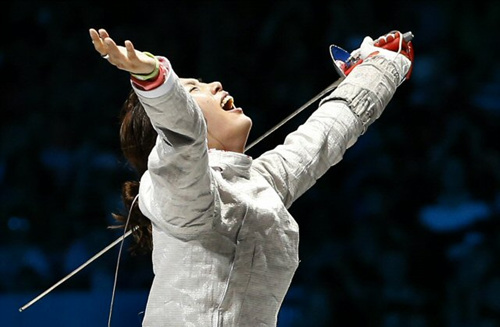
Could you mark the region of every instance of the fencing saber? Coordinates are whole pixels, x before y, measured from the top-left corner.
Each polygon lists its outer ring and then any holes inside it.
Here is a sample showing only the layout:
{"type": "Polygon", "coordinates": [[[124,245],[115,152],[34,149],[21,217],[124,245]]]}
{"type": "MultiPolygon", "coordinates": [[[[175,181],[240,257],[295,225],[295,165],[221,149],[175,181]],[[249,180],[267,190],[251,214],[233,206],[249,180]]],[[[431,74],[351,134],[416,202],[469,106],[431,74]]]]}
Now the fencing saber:
{"type": "MultiPolygon", "coordinates": [[[[322,91],[308,101],[258,138],[245,148],[244,153],[256,145],[290,120],[306,109],[329,92],[334,91],[345,78],[344,70],[340,69],[339,61],[345,63],[351,59],[350,54],[343,49],[334,45],[330,45],[330,54],[334,62],[334,66],[337,72],[340,76],[337,80],[328,86],[322,91]]],[[[105,253],[131,235],[134,229],[131,229],[118,238],[77,268],[45,291],[23,306],[19,308],[19,312],[22,312],[38,301],[57,287],[69,279],[105,253]]],[[[410,31],[404,34],[402,39],[407,42],[413,40],[413,35],[410,31]]]]}
{"type": "MultiPolygon", "coordinates": [[[[359,62],[359,58],[355,58],[351,53],[336,45],[332,44],[330,47],[330,55],[336,71],[340,77],[334,82],[295,111],[269,130],[246,147],[244,153],[253,147],[279,128],[329,92],[334,90],[346,77],[345,71],[351,68],[359,62]]],[[[386,47],[393,51],[401,51],[401,42],[410,42],[414,37],[413,33],[410,31],[403,34],[399,39],[399,49],[386,47]]],[[[376,43],[380,38],[375,41],[376,43]]]]}
{"type": "MultiPolygon", "coordinates": [[[[72,277],[91,263],[132,234],[133,230],[129,230],[123,235],[118,238],[88,260],[52,286],[32,300],[20,308],[18,312],[22,312],[38,301],[53,290],[72,277]]],[[[326,94],[336,88],[345,77],[341,77],[330,85],[284,119],[261,136],[258,138],[245,148],[245,152],[259,143],[265,138],[282,126],[287,122],[321,98],[326,94]]]]}

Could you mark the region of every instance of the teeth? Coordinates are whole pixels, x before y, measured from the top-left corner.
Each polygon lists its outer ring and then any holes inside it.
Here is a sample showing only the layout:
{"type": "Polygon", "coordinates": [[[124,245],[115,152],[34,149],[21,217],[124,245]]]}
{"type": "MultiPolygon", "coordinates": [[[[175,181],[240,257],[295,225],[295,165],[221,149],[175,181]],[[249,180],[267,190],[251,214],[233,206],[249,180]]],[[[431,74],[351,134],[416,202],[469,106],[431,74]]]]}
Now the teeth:
{"type": "Polygon", "coordinates": [[[232,96],[228,95],[222,101],[221,106],[224,110],[228,110],[233,108],[233,106],[234,100],[232,96]]]}

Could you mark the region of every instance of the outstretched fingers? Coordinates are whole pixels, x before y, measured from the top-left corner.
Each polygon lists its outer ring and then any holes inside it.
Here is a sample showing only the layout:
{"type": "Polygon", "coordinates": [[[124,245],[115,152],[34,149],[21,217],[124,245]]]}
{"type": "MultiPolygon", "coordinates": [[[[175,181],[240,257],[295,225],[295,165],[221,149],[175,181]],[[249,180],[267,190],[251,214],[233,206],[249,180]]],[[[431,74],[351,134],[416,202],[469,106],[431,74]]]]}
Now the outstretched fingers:
{"type": "Polygon", "coordinates": [[[100,28],[98,31],[94,29],[89,30],[90,35],[95,48],[102,56],[111,61],[111,57],[114,57],[114,61],[120,60],[121,53],[118,46],[116,44],[110,37],[108,32],[104,29],[100,28]]]}
{"type": "Polygon", "coordinates": [[[103,56],[107,55],[107,50],[103,40],[100,36],[100,34],[94,29],[90,29],[89,32],[93,44],[96,51],[100,53],[101,56],[103,56]]]}

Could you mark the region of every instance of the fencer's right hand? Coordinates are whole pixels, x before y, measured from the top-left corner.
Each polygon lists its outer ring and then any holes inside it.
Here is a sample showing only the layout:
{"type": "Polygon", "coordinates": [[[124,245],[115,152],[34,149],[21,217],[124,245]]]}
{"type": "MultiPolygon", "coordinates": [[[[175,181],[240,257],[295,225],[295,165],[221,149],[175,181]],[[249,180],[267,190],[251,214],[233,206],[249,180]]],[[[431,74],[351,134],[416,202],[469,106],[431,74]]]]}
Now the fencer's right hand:
{"type": "Polygon", "coordinates": [[[359,49],[355,50],[357,55],[362,61],[369,57],[379,56],[391,61],[394,63],[398,72],[401,77],[401,82],[410,77],[411,73],[414,56],[413,46],[411,41],[402,40],[403,36],[398,30],[387,34],[374,41],[371,37],[365,37],[359,49]]]}
{"type": "Polygon", "coordinates": [[[357,66],[369,57],[379,56],[384,58],[393,62],[400,78],[399,83],[410,77],[412,71],[412,67],[414,56],[413,47],[411,41],[405,41],[402,34],[398,31],[394,31],[383,36],[374,41],[370,36],[365,37],[360,47],[351,53],[352,63],[345,73],[347,75],[357,66]]]}
{"type": "Polygon", "coordinates": [[[135,49],[131,41],[128,40],[124,42],[124,46],[118,46],[110,37],[107,31],[104,29],[97,30],[90,28],[89,33],[96,51],[104,58],[108,60],[113,65],[120,69],[133,74],[148,74],[155,70],[156,64],[155,59],[135,49]]]}

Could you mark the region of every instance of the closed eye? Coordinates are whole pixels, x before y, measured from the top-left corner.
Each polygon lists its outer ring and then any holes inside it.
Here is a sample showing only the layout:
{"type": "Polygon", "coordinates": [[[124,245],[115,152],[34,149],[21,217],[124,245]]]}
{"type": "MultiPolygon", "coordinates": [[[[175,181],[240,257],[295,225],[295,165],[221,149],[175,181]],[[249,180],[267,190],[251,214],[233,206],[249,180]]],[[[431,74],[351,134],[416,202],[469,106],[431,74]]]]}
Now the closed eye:
{"type": "Polygon", "coordinates": [[[199,84],[201,81],[200,79],[196,79],[190,78],[188,79],[181,79],[183,85],[186,90],[190,93],[197,91],[200,91],[199,84]]]}

